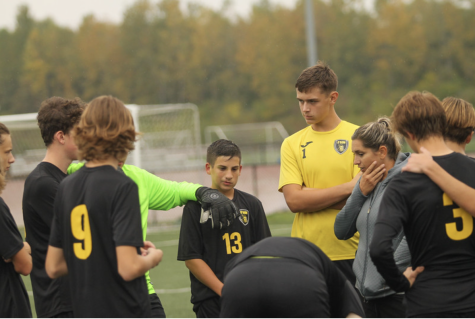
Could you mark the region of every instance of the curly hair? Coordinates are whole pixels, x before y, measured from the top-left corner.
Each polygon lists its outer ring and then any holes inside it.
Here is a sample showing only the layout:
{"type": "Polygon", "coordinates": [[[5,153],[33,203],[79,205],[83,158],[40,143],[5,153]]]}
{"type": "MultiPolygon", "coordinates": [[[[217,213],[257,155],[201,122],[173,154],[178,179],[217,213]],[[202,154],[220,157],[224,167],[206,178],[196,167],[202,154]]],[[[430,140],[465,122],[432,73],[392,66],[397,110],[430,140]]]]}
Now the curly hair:
{"type": "Polygon", "coordinates": [[[38,125],[40,129],[42,137],[46,147],[48,147],[54,141],[54,136],[58,131],[62,131],[64,134],[68,134],[71,130],[79,121],[85,107],[85,103],[78,98],[70,100],[59,97],[52,97],[42,102],[37,117],[38,125]]]}
{"type": "Polygon", "coordinates": [[[136,132],[132,116],[130,112],[120,100],[112,96],[101,96],[92,100],[86,107],[77,127],[74,129],[74,136],[75,142],[78,148],[78,156],[80,160],[102,160],[111,156],[116,159],[122,162],[126,159],[128,152],[134,149],[134,143],[137,137],[140,133],[136,132]]]}

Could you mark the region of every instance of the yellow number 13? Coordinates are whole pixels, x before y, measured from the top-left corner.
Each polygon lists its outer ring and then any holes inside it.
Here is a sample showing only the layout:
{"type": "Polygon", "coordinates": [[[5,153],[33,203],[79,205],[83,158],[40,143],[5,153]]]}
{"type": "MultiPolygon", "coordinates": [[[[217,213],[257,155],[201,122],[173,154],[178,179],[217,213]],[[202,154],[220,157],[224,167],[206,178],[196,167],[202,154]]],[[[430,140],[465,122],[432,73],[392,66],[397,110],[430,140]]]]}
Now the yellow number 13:
{"type": "MultiPolygon", "coordinates": [[[[462,218],[462,226],[463,224],[461,231],[457,230],[456,223],[454,222],[446,224],[446,232],[449,238],[455,241],[463,240],[467,238],[472,234],[473,230],[473,219],[471,215],[467,213],[464,209],[460,208],[453,209],[453,214],[454,218],[462,218]]],[[[443,195],[443,202],[444,206],[449,206],[453,205],[453,202],[445,192],[443,195]]]]}
{"type": "Polygon", "coordinates": [[[73,244],[74,252],[77,258],[85,260],[90,256],[92,249],[92,239],[89,220],[88,212],[86,207],[84,204],[75,207],[71,213],[71,226],[72,234],[77,240],[84,241],[82,242],[73,244]]]}
{"type": "Polygon", "coordinates": [[[241,253],[242,251],[241,235],[237,232],[235,232],[230,235],[226,232],[222,238],[226,241],[226,246],[227,254],[231,254],[231,250],[234,253],[241,253]],[[231,240],[234,240],[234,246],[231,247],[231,240]]]}

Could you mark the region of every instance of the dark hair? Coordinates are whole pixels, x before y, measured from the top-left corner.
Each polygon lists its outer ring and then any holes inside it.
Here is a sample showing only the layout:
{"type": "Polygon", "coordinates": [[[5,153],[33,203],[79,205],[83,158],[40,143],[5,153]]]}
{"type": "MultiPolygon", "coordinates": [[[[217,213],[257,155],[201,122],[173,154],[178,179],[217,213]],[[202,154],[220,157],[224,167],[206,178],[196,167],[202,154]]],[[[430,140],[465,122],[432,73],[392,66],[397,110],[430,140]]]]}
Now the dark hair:
{"type": "Polygon", "coordinates": [[[241,152],[239,148],[236,144],[229,140],[223,139],[219,139],[211,144],[207,149],[207,162],[213,167],[215,163],[218,156],[226,156],[230,159],[236,156],[241,162],[241,152]]]}
{"type": "Polygon", "coordinates": [[[445,139],[462,145],[466,140],[468,136],[470,136],[475,128],[475,111],[470,103],[462,99],[451,97],[447,97],[442,102],[442,106],[445,111],[447,119],[447,127],[444,136],[445,139]]]}
{"type": "Polygon", "coordinates": [[[387,147],[388,153],[387,153],[390,159],[396,160],[401,147],[400,143],[394,132],[391,129],[391,124],[389,119],[385,117],[380,118],[375,122],[371,122],[364,125],[355,130],[354,134],[352,136],[352,140],[356,139],[360,140],[365,148],[369,148],[376,152],[383,145],[387,147]]]}
{"type": "Polygon", "coordinates": [[[101,96],[92,100],[86,107],[78,125],[75,129],[75,133],[74,138],[78,148],[78,156],[80,160],[100,160],[111,156],[118,160],[124,162],[129,151],[133,150],[136,137],[139,133],[135,131],[134,123],[131,113],[119,99],[111,96],[101,96]]]}
{"type": "Polygon", "coordinates": [[[396,131],[407,137],[407,132],[413,134],[418,141],[426,139],[432,136],[440,136],[442,137],[446,130],[447,122],[445,112],[438,98],[429,92],[425,92],[411,91],[404,96],[398,103],[394,109],[392,114],[391,121],[393,124],[395,132],[396,131]]]}
{"type": "Polygon", "coordinates": [[[326,63],[319,61],[316,65],[308,68],[303,71],[298,78],[295,87],[299,91],[303,93],[307,93],[314,88],[317,87],[325,94],[327,95],[334,91],[336,91],[338,86],[338,78],[334,71],[326,63]]]}
{"type": "Polygon", "coordinates": [[[40,129],[42,137],[46,147],[47,147],[54,141],[54,136],[58,131],[62,131],[64,134],[68,134],[71,130],[78,122],[84,109],[85,103],[78,98],[70,100],[59,97],[52,97],[42,102],[37,117],[38,125],[40,129]]]}

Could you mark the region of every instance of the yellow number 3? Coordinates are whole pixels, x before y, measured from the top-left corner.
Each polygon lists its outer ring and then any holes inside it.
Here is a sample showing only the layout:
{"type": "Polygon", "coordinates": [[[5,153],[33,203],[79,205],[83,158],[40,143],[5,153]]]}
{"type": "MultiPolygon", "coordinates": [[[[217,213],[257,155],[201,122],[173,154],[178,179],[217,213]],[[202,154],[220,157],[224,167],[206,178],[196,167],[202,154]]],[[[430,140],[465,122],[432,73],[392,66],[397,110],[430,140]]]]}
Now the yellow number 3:
{"type": "MultiPolygon", "coordinates": [[[[455,241],[463,240],[467,238],[472,234],[473,230],[473,219],[471,215],[467,213],[464,209],[460,208],[455,208],[457,209],[453,209],[453,214],[454,218],[462,218],[462,230],[457,230],[456,223],[454,222],[446,224],[446,232],[449,238],[455,241]]],[[[443,195],[443,202],[444,206],[449,206],[453,205],[453,202],[445,192],[443,195]]]]}
{"type": "Polygon", "coordinates": [[[90,256],[92,249],[92,239],[89,220],[88,213],[86,206],[84,204],[75,207],[71,213],[71,228],[73,236],[78,240],[83,241],[82,243],[73,243],[74,252],[77,258],[85,260],[90,256]]]}

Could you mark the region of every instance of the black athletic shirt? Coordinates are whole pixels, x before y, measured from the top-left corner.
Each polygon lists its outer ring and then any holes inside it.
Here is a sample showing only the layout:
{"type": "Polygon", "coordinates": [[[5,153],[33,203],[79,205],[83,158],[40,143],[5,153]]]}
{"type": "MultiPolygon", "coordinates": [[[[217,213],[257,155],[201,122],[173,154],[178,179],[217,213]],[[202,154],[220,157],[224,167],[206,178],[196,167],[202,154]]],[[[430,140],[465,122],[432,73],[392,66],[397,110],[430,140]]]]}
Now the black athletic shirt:
{"type": "MultiPolygon", "coordinates": [[[[208,264],[219,280],[223,281],[224,269],[227,262],[248,247],[264,238],[271,236],[264,210],[260,201],[252,195],[235,189],[233,201],[237,208],[241,211],[241,216],[228,228],[224,230],[212,229],[210,220],[203,224],[200,223],[201,207],[199,203],[193,201],[189,201],[184,208],[181,226],[178,253],[178,260],[185,261],[191,259],[201,259],[208,264]]],[[[218,296],[215,292],[202,283],[190,272],[191,288],[191,302],[195,303],[218,296]]]]}
{"type": "Polygon", "coordinates": [[[67,276],[52,280],[47,275],[45,269],[45,262],[49,239],[51,231],[51,226],[54,214],[53,210],[55,197],[60,183],[67,175],[60,170],[57,166],[47,162],[41,162],[37,166],[26,179],[24,188],[23,199],[23,216],[26,234],[26,240],[30,245],[32,250],[33,268],[30,275],[35,303],[37,316],[40,317],[51,317],[64,312],[68,312],[72,311],[72,307],[70,297],[70,291],[67,276]]]}
{"type": "Polygon", "coordinates": [[[24,284],[19,274],[15,270],[12,262],[6,263],[3,259],[9,259],[16,255],[23,247],[23,241],[20,233],[8,207],[0,196],[0,318],[23,317],[32,317],[29,300],[24,284]]]}
{"type": "Polygon", "coordinates": [[[116,246],[126,246],[143,247],[140,211],[137,185],[129,178],[109,165],[92,168],[82,167],[79,171],[65,178],[59,186],[54,208],[54,216],[50,241],[50,245],[63,249],[68,268],[74,317],[150,317],[150,304],[144,275],[126,283],[118,273],[116,246]]]}
{"type": "MultiPolygon", "coordinates": [[[[226,288],[226,276],[235,268],[243,262],[253,257],[275,257],[287,259],[291,259],[307,266],[314,270],[314,279],[320,283],[317,285],[313,284],[314,294],[325,297],[315,299],[315,303],[322,303],[315,308],[321,309],[320,313],[315,315],[315,317],[345,317],[350,313],[354,313],[364,317],[364,311],[355,290],[347,279],[327,256],[314,244],[304,239],[292,237],[275,237],[265,239],[247,249],[228,263],[225,269],[225,290],[226,288]]],[[[289,290],[289,298],[293,297],[293,292],[289,290]]],[[[296,291],[300,288],[295,287],[296,291]]]]}
{"type": "MultiPolygon", "coordinates": [[[[397,291],[407,291],[408,316],[441,312],[450,313],[465,313],[475,311],[475,238],[473,217],[459,207],[433,182],[426,175],[404,172],[393,178],[383,197],[370,248],[372,259],[378,270],[392,288],[397,291]],[[412,257],[412,267],[424,266],[425,270],[418,276],[412,288],[409,289],[409,282],[397,268],[394,262],[391,241],[403,228],[412,257]]],[[[467,157],[456,152],[442,156],[435,156],[434,160],[447,172],[469,186],[475,189],[475,162],[467,157]]]]}

